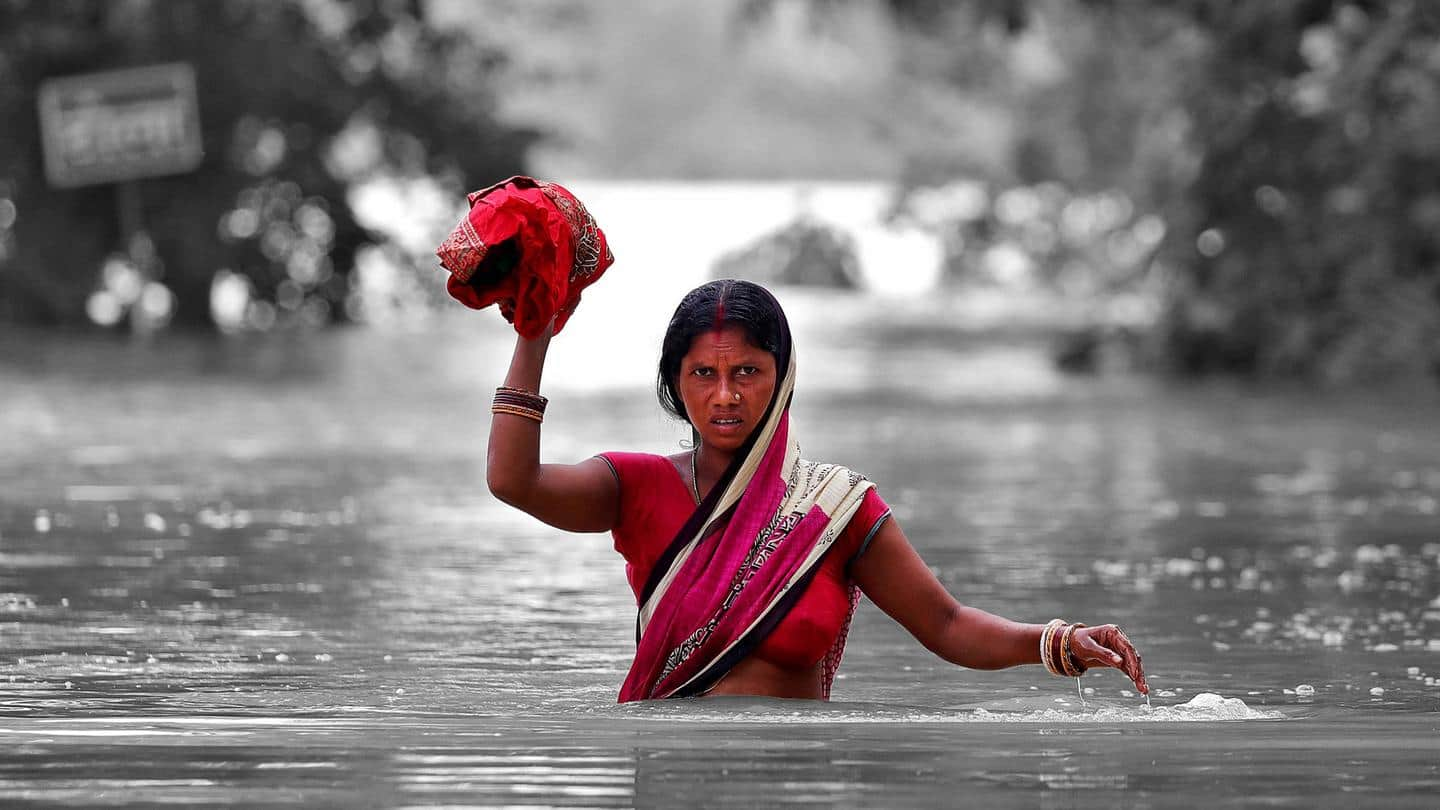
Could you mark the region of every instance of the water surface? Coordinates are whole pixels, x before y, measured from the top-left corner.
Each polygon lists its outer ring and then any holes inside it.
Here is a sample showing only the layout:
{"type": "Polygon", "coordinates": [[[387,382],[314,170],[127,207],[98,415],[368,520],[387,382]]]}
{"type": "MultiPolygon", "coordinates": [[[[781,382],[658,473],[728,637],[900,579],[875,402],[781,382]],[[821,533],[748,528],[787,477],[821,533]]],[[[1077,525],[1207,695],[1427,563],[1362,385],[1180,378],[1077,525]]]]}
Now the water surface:
{"type": "MultiPolygon", "coordinates": [[[[1155,693],[1150,708],[1117,672],[1090,672],[1077,685],[1029,667],[999,672],[965,672],[930,656],[871,604],[861,606],[832,704],[730,699],[620,707],[613,702],[633,650],[633,603],[607,536],[562,534],[495,503],[483,486],[488,400],[510,350],[503,325],[466,317],[409,335],[360,330],[229,343],[170,338],[148,345],[12,334],[0,355],[0,804],[97,806],[775,805],[1175,806],[1432,805],[1440,790],[1440,520],[1440,441],[1433,395],[1325,395],[1224,386],[1180,387],[1129,378],[1069,379],[1051,372],[1041,343],[913,322],[846,297],[783,293],[797,326],[801,375],[794,420],[806,455],[849,464],[875,479],[915,546],[961,600],[1022,620],[1118,621],[1142,649],[1155,693]]],[[[606,449],[673,450],[682,433],[662,418],[646,385],[660,324],[613,333],[581,318],[552,348],[545,457],[573,461],[606,449]]]]}

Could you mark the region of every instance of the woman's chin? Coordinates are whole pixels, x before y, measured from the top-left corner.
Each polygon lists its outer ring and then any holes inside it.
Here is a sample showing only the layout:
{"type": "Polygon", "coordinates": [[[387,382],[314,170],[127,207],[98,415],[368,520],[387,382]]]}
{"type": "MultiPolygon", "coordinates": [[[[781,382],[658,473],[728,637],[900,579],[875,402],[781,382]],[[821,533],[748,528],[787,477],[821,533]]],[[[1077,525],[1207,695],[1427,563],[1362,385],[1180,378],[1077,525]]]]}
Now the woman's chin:
{"type": "Polygon", "coordinates": [[[746,429],[739,431],[706,431],[701,434],[701,439],[703,444],[714,449],[728,453],[732,453],[738,450],[750,436],[751,430],[746,429]]]}

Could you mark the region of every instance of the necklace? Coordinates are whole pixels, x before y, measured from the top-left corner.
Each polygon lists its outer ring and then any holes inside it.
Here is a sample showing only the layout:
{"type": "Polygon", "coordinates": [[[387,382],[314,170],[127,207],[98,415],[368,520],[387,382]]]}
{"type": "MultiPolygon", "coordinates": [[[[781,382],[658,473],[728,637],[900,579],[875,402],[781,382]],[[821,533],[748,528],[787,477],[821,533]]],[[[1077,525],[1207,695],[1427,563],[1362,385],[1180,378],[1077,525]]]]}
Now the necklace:
{"type": "Polygon", "coordinates": [[[691,456],[692,488],[695,502],[698,506],[701,501],[698,485],[697,458],[698,452],[698,446],[692,452],[691,456]]]}

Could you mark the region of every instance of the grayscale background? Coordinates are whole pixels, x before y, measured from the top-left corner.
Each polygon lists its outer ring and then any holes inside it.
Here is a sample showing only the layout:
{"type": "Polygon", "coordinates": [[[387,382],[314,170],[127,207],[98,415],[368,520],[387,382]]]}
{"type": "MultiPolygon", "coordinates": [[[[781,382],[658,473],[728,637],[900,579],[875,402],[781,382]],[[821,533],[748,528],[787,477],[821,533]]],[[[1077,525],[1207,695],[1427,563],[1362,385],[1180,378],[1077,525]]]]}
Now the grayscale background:
{"type": "Polygon", "coordinates": [[[0,0],[0,804],[19,806],[911,806],[1044,807],[1433,806],[1440,789],[1440,395],[1440,9],[1427,2],[1160,0],[714,0],[707,2],[536,0],[0,0]],[[806,456],[846,464],[873,479],[917,549],[959,600],[1022,621],[1118,622],[1142,651],[1154,694],[1147,704],[1116,671],[1063,682],[1034,667],[982,673],[945,665],[868,602],[860,606],[831,704],[729,699],[618,707],[614,700],[633,653],[634,603],[608,536],[562,534],[494,501],[483,482],[490,401],[515,337],[496,311],[471,312],[448,298],[433,249],[464,213],[464,194],[520,172],[563,183],[590,207],[617,257],[550,349],[543,459],[572,462],[609,449],[673,453],[685,435],[653,396],[660,335],[681,294],[711,277],[748,277],[774,289],[797,331],[796,431],[806,456]]]}

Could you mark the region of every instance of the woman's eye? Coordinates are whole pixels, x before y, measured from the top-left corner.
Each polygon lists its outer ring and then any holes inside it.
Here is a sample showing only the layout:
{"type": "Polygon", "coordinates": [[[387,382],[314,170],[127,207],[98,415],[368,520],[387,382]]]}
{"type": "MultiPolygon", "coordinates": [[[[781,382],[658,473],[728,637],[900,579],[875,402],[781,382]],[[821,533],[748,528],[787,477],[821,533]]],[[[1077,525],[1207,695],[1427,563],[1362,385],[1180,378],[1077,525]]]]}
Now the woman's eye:
{"type": "Polygon", "coordinates": [[[738,373],[742,375],[750,375],[757,374],[759,370],[757,367],[749,366],[739,368],[738,373]]]}
{"type": "Polygon", "coordinates": [[[692,372],[695,376],[706,377],[713,375],[713,370],[709,368],[695,368],[692,372]]]}

